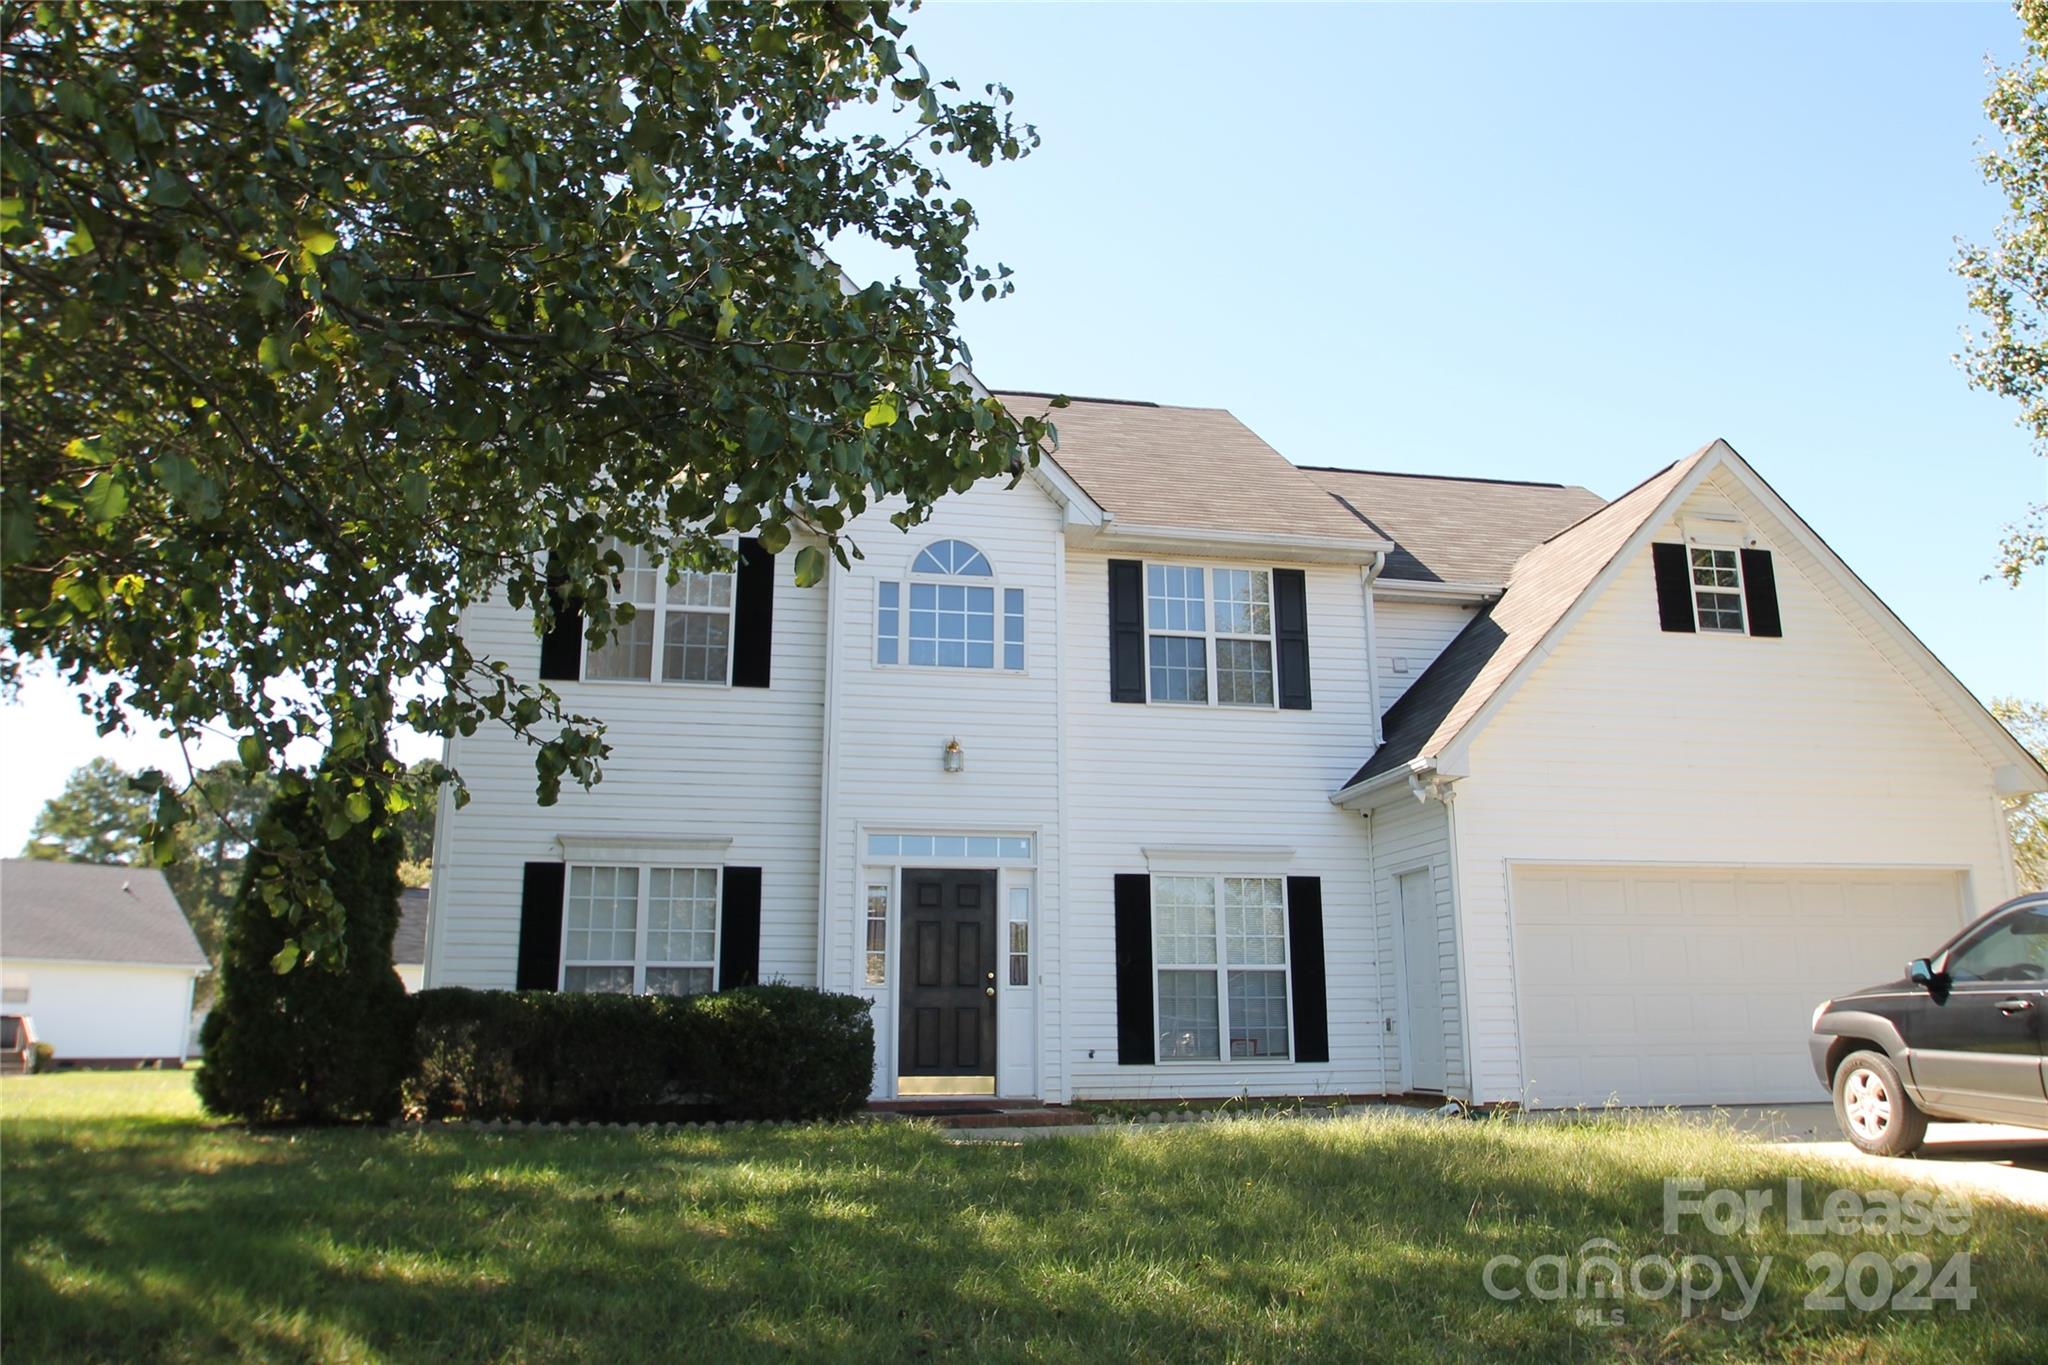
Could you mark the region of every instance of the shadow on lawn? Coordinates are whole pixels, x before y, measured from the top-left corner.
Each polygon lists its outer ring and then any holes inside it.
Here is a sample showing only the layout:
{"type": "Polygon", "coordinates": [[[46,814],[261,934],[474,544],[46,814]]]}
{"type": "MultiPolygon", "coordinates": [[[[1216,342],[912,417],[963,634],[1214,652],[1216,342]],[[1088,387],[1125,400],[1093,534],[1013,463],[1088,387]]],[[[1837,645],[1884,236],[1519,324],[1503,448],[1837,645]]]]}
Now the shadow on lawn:
{"type": "Polygon", "coordinates": [[[1982,1252],[1980,1307],[1962,1318],[1887,1320],[1801,1312],[1811,1277],[1788,1273],[1770,1282],[1754,1320],[1737,1326],[1679,1321],[1674,1305],[1631,1305],[1625,1326],[1591,1337],[1565,1305],[1499,1304],[1485,1294],[1480,1271],[1497,1251],[1532,1257],[1608,1236],[1628,1253],[1774,1254],[1795,1264],[1816,1248],[1772,1220],[1752,1239],[1662,1233],[1662,1174],[1677,1169],[1715,1183],[1783,1185],[1783,1170],[1747,1148],[1696,1136],[1645,1151],[1611,1132],[1406,1123],[1262,1126],[1061,1140],[1015,1148],[952,1145],[917,1126],[706,1134],[246,1133],[198,1128],[130,1134],[106,1125],[82,1148],[76,1126],[11,1125],[6,1144],[4,1339],[21,1360],[190,1356],[621,1359],[690,1354],[722,1359],[797,1353],[874,1358],[1031,1353],[1055,1358],[1273,1356],[1475,1357],[1856,1355],[1881,1334],[1883,1353],[2040,1358],[2048,1312],[2048,1222],[1986,1208],[1963,1243],[1982,1252]]]}

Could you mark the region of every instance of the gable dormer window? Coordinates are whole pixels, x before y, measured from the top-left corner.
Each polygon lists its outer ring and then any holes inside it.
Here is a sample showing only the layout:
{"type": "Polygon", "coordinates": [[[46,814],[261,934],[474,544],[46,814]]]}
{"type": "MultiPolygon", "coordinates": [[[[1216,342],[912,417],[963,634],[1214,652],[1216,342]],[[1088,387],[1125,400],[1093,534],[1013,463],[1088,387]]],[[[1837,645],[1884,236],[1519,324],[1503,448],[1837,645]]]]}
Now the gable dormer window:
{"type": "Polygon", "coordinates": [[[1688,551],[1697,629],[1703,632],[1745,633],[1740,558],[1737,550],[1691,546],[1688,551]]]}
{"type": "Polygon", "coordinates": [[[876,655],[877,664],[1019,672],[1024,669],[1024,592],[1020,589],[999,587],[989,561],[978,548],[962,540],[944,539],[925,546],[913,560],[908,582],[882,581],[877,588],[876,655]]]}
{"type": "Polygon", "coordinates": [[[735,573],[682,571],[672,581],[660,560],[644,548],[615,541],[610,547],[622,560],[620,605],[631,606],[631,619],[620,622],[612,636],[601,646],[586,645],[582,676],[586,680],[662,682],[726,685],[731,681],[735,573]]]}

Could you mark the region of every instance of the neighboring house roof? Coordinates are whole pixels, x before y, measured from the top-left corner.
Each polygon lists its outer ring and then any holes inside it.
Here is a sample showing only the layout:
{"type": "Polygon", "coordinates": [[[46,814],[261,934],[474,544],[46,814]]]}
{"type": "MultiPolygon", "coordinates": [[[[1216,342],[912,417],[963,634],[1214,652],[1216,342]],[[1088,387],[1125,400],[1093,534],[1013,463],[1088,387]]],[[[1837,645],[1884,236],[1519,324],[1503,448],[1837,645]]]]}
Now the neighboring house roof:
{"type": "Polygon", "coordinates": [[[1505,584],[1516,561],[1533,547],[1600,508],[1605,501],[1587,488],[1569,485],[1306,466],[1302,471],[1394,546],[1381,579],[1493,586],[1505,584]]]}
{"type": "Polygon", "coordinates": [[[394,938],[392,953],[394,965],[424,965],[429,899],[429,888],[408,888],[402,892],[400,900],[400,918],[394,938]]]}
{"type": "Polygon", "coordinates": [[[1570,624],[1572,615],[1710,473],[1727,470],[1757,512],[1783,527],[1788,560],[1805,568],[1821,590],[1999,773],[1999,790],[2006,795],[2048,789],[2048,769],[2044,769],[1832,550],[1725,441],[1716,440],[1532,549],[1515,564],[1503,595],[1472,620],[1383,717],[1381,746],[1332,799],[1343,799],[1361,785],[1401,772],[1436,767],[1438,758],[1457,760],[1439,771],[1457,776],[1464,746],[1570,624]]]}
{"type": "Polygon", "coordinates": [[[7,959],[173,966],[201,970],[210,966],[162,872],[153,869],[21,859],[0,860],[0,956],[7,959]]]}
{"type": "Polygon", "coordinates": [[[1712,447],[1703,447],[1525,553],[1508,575],[1506,592],[1473,620],[1420,675],[1383,718],[1381,745],[1345,786],[1349,788],[1437,755],[1503,684],[1592,583],[1634,533],[1644,525],[1712,447]]]}
{"type": "Polygon", "coordinates": [[[1058,445],[1051,457],[1110,516],[1115,530],[1165,530],[1222,533],[1218,539],[1259,537],[1306,538],[1352,544],[1368,555],[1382,538],[1226,410],[1095,399],[1075,399],[1065,408],[1051,409],[1048,395],[1013,391],[996,394],[1014,412],[1046,417],[1058,429],[1058,445]]]}

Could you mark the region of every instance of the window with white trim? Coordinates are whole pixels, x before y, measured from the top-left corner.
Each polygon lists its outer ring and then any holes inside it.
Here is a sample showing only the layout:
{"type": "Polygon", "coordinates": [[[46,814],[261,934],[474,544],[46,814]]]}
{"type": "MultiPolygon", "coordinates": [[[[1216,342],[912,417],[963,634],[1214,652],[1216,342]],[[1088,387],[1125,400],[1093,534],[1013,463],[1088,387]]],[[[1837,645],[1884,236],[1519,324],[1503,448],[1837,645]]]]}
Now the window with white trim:
{"type": "Polygon", "coordinates": [[[968,542],[950,538],[928,545],[914,558],[908,582],[884,581],[877,586],[876,662],[883,665],[1021,671],[1024,667],[1024,592],[1018,588],[999,589],[987,558],[968,542]]]}
{"type": "Polygon", "coordinates": [[[569,991],[675,995],[706,994],[715,989],[722,872],[716,867],[570,865],[566,879],[561,989],[569,991]]]}
{"type": "Polygon", "coordinates": [[[1024,986],[1029,984],[1030,905],[1031,893],[1029,887],[1010,888],[1007,950],[1008,968],[1008,981],[1011,986],[1024,986]]]}
{"type": "Polygon", "coordinates": [[[1276,706],[1271,578],[1269,570],[1146,563],[1145,568],[1149,700],[1157,702],[1269,707],[1276,706]]]}
{"type": "Polygon", "coordinates": [[[865,981],[869,986],[886,985],[887,940],[890,887],[886,882],[869,882],[865,888],[865,981]]]}
{"type": "Polygon", "coordinates": [[[1701,631],[1745,633],[1739,554],[1736,550],[1688,546],[1697,629],[1701,631]]]}
{"type": "Polygon", "coordinates": [[[1152,877],[1156,1027],[1159,1061],[1286,1060],[1291,1056],[1288,945],[1284,877],[1156,876],[1152,877]]]}
{"type": "Polygon", "coordinates": [[[610,548],[621,558],[620,598],[613,611],[621,618],[612,637],[602,646],[585,645],[583,677],[587,680],[672,682],[725,685],[730,682],[732,625],[736,593],[734,572],[677,571],[672,582],[661,561],[645,548],[613,541],[610,548]]]}

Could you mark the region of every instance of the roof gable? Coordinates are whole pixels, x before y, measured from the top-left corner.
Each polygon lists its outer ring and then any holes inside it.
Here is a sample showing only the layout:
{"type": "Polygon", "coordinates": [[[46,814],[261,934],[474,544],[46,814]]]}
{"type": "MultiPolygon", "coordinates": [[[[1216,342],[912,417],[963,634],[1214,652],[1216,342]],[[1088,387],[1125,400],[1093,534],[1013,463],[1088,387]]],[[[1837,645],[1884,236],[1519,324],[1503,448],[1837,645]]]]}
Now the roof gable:
{"type": "Polygon", "coordinates": [[[1784,530],[1783,549],[1814,575],[1833,605],[1856,625],[1996,771],[2001,792],[2048,790],[2048,774],[1734,449],[1718,439],[1532,550],[1515,565],[1506,592],[1449,645],[1383,719],[1384,742],[1336,796],[1401,771],[1432,767],[1451,776],[1462,775],[1471,740],[1612,578],[1710,473],[1726,469],[1754,504],[1744,512],[1763,516],[1784,530]]]}

